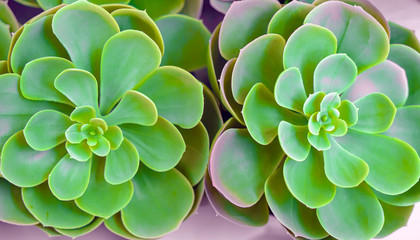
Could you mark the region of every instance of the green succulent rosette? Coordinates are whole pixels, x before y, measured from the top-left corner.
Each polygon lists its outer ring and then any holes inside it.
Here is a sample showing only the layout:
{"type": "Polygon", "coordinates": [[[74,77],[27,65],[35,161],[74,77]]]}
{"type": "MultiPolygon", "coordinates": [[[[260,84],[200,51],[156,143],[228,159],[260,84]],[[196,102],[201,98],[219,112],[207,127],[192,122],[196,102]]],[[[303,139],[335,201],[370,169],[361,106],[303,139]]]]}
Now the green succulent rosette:
{"type": "Polygon", "coordinates": [[[212,147],[206,186],[206,193],[217,212],[231,221],[254,226],[264,225],[268,221],[269,209],[293,236],[311,239],[335,238],[340,239],[368,239],[386,236],[406,224],[416,202],[420,201],[420,161],[419,157],[420,121],[419,75],[420,53],[406,44],[407,37],[400,36],[400,40],[389,38],[389,25],[379,11],[366,0],[316,1],[312,4],[294,1],[284,6],[273,0],[233,2],[220,26],[214,32],[209,45],[209,74],[224,106],[233,116],[221,129],[212,147]]]}
{"type": "MultiPolygon", "coordinates": [[[[127,238],[156,238],[176,229],[183,220],[197,208],[203,194],[203,179],[208,160],[209,148],[209,134],[201,121],[204,108],[203,85],[184,69],[174,66],[163,66],[162,59],[164,47],[161,34],[153,20],[143,11],[124,5],[96,5],[83,0],[67,5],[61,5],[44,12],[21,27],[13,36],[7,63],[8,73],[0,75],[0,144],[1,148],[0,209],[0,220],[19,225],[38,225],[50,235],[60,234],[77,237],[93,230],[104,222],[106,227],[115,233],[127,238]]],[[[207,112],[217,113],[211,93],[204,88],[207,112]]],[[[209,122],[209,117],[204,116],[203,121],[209,122]]]]}
{"type": "Polygon", "coordinates": [[[9,46],[11,41],[12,36],[11,33],[16,31],[19,27],[19,24],[10,8],[8,7],[7,2],[1,1],[0,2],[0,73],[8,72],[7,71],[7,64],[6,62],[9,50],[9,46]]]}

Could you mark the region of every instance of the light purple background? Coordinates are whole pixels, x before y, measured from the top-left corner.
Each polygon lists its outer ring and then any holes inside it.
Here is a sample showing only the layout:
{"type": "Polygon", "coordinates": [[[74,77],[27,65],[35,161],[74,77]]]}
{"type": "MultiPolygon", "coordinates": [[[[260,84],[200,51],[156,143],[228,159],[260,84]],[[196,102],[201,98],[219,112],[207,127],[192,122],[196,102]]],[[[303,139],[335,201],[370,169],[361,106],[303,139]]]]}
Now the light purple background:
{"type": "MultiPolygon", "coordinates": [[[[198,212],[184,222],[178,230],[160,239],[163,240],[262,240],[288,240],[290,239],[281,227],[277,220],[271,215],[269,222],[265,227],[255,228],[241,226],[231,223],[218,216],[210,206],[209,202],[204,200],[198,212]]],[[[371,0],[384,14],[386,18],[406,27],[415,30],[418,38],[420,38],[420,0],[371,0]]],[[[35,226],[16,226],[0,222],[0,240],[35,240],[48,239],[47,235],[35,226]]],[[[388,237],[383,240],[420,240],[420,205],[415,207],[407,226],[400,229],[388,237]]],[[[98,239],[105,240],[115,240],[124,239],[110,233],[103,225],[90,234],[77,238],[77,240],[94,240],[98,239]]],[[[54,237],[53,240],[67,240],[72,239],[67,237],[54,237]]]]}

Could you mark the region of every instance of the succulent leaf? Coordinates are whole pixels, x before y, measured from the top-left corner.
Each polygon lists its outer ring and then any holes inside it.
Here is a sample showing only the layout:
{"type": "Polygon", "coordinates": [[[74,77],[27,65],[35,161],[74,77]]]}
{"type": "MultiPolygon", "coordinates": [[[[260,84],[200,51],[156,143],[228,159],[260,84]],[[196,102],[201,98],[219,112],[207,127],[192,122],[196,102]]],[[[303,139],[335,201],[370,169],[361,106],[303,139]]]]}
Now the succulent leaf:
{"type": "Polygon", "coordinates": [[[60,73],[55,80],[54,84],[56,89],[60,91],[63,94],[78,107],[85,106],[92,106],[95,110],[98,109],[98,87],[97,82],[94,76],[89,72],[84,70],[74,69],[67,69],[60,73]]]}
{"type": "Polygon", "coordinates": [[[115,150],[110,151],[106,158],[105,164],[105,168],[104,177],[107,182],[111,184],[116,185],[126,182],[134,177],[139,167],[139,155],[136,148],[131,142],[126,139],[124,139],[119,147],[115,150]]]}
{"type": "Polygon", "coordinates": [[[56,57],[42,57],[34,60],[26,64],[24,70],[23,68],[22,75],[20,81],[20,88],[23,96],[28,99],[35,100],[40,100],[53,101],[67,104],[72,105],[72,103],[61,93],[54,87],[54,81],[59,74],[63,71],[67,69],[75,67],[72,62],[64,58],[56,57]]]}
{"type": "Polygon", "coordinates": [[[241,49],[253,40],[267,31],[267,27],[272,16],[281,8],[281,4],[274,0],[266,0],[262,1],[258,0],[252,0],[248,1],[240,1],[233,3],[234,7],[229,8],[221,25],[219,42],[220,52],[225,59],[230,59],[238,56],[241,49]]]}
{"type": "Polygon", "coordinates": [[[281,35],[286,41],[294,31],[303,24],[304,20],[307,15],[314,7],[313,5],[305,3],[301,1],[293,1],[283,6],[280,10],[279,9],[276,13],[271,19],[268,28],[268,33],[275,33],[281,35]]]}
{"type": "Polygon", "coordinates": [[[157,18],[156,24],[161,32],[165,47],[165,52],[163,56],[161,65],[165,66],[166,65],[177,66],[188,71],[194,71],[204,67],[207,59],[205,54],[210,37],[210,32],[204,25],[202,21],[196,19],[185,15],[167,15],[157,18]],[[181,38],[178,36],[184,36],[181,38]]]}
{"type": "Polygon", "coordinates": [[[148,97],[137,91],[129,90],[122,97],[119,103],[111,113],[104,117],[104,121],[105,120],[109,126],[114,126],[129,123],[142,125],[147,126],[151,126],[155,124],[158,118],[158,113],[155,105],[148,97]]]}
{"type": "Polygon", "coordinates": [[[48,180],[48,184],[50,189],[54,196],[63,201],[71,200],[75,199],[79,197],[84,193],[87,188],[89,182],[91,169],[91,160],[83,162],[77,161],[73,159],[68,155],[66,155],[56,164],[49,175],[48,180]]]}
{"type": "Polygon", "coordinates": [[[278,130],[279,141],[282,148],[286,155],[294,160],[299,161],[304,161],[307,157],[310,151],[311,146],[307,139],[308,131],[308,126],[297,126],[290,123],[286,121],[281,121],[279,125],[278,130]]]}
{"type": "Polygon", "coordinates": [[[337,52],[347,54],[354,62],[357,65],[359,73],[385,60],[389,52],[389,39],[387,33],[382,26],[376,21],[374,17],[370,15],[359,6],[355,6],[339,1],[327,1],[317,7],[309,13],[305,20],[305,23],[315,24],[326,28],[333,32],[337,39],[337,52]]]}
{"type": "Polygon", "coordinates": [[[276,141],[268,145],[261,145],[255,142],[246,129],[227,129],[217,140],[214,144],[210,160],[210,171],[213,182],[213,186],[227,198],[231,202],[240,207],[249,207],[255,204],[262,197],[264,190],[264,183],[268,177],[281,161],[283,154],[276,141]]]}
{"type": "Polygon", "coordinates": [[[261,144],[266,145],[272,142],[278,133],[278,126],[280,122],[284,120],[295,123],[304,123],[306,119],[300,115],[281,107],[277,105],[274,96],[263,83],[256,83],[245,100],[243,108],[243,116],[249,132],[256,141],[261,144]],[[260,116],[266,116],[263,118],[260,116]]]}
{"type": "Polygon", "coordinates": [[[296,199],[289,191],[285,183],[283,175],[283,166],[275,170],[265,183],[265,195],[268,203],[275,216],[283,225],[292,230],[295,236],[300,236],[308,238],[319,239],[327,237],[328,233],[324,230],[316,216],[316,210],[307,207],[296,199]]]}
{"type": "Polygon", "coordinates": [[[356,188],[337,188],[336,194],[333,200],[327,205],[317,209],[317,215],[322,225],[329,234],[334,237],[340,239],[352,236],[356,239],[370,239],[376,236],[382,228],[384,223],[384,214],[379,201],[368,186],[364,182],[356,188]],[[357,233],[354,229],[358,229],[357,233]]]}
{"type": "Polygon", "coordinates": [[[254,40],[243,48],[241,50],[233,70],[232,77],[232,91],[234,99],[240,104],[244,104],[245,98],[253,86],[257,83],[261,82],[265,85],[273,92],[274,86],[278,76],[282,70],[283,60],[282,58],[285,41],[280,35],[274,34],[266,34],[254,40]]]}
{"type": "Polygon", "coordinates": [[[25,205],[34,217],[44,226],[48,226],[67,229],[72,228],[78,228],[86,225],[93,220],[94,216],[91,215],[79,209],[73,201],[61,201],[54,196],[50,190],[47,183],[44,183],[35,187],[27,188],[22,188],[22,197],[25,205]]]}
{"type": "Polygon", "coordinates": [[[349,188],[358,186],[361,182],[365,179],[369,172],[369,167],[366,162],[346,150],[337,143],[334,138],[330,138],[331,148],[328,150],[323,152],[325,168],[325,173],[328,179],[337,186],[343,188],[349,188]]]}
{"type": "Polygon", "coordinates": [[[84,142],[73,144],[68,141],[67,141],[65,146],[67,151],[71,158],[76,160],[79,161],[88,161],[92,156],[92,152],[87,142],[84,142]]]}
{"type": "Polygon", "coordinates": [[[136,147],[140,157],[140,160],[148,167],[156,171],[166,171],[177,165],[181,158],[186,148],[186,146],[181,134],[169,121],[160,117],[154,126],[144,126],[133,124],[125,124],[120,126],[123,132],[123,135],[136,147]]]}
{"type": "Polygon", "coordinates": [[[33,149],[26,142],[23,132],[21,131],[15,134],[7,140],[3,147],[1,157],[1,174],[10,182],[19,187],[34,187],[44,182],[53,168],[57,163],[65,154],[65,148],[61,145],[55,148],[45,151],[40,152],[33,149]]]}
{"type": "Polygon", "coordinates": [[[133,184],[129,181],[116,185],[109,184],[104,177],[105,162],[104,158],[93,157],[92,160],[91,177],[87,188],[85,192],[81,197],[76,199],[75,202],[79,208],[88,213],[104,218],[108,218],[123,209],[130,201],[133,195],[133,184]]]}
{"type": "Polygon", "coordinates": [[[6,179],[0,178],[0,193],[2,197],[2,201],[0,201],[0,220],[4,222],[22,225],[33,225],[39,223],[29,212],[24,205],[22,198],[21,189],[7,181],[6,179]]]}
{"type": "Polygon", "coordinates": [[[389,97],[396,107],[402,106],[406,101],[409,93],[407,79],[403,68],[402,68],[392,61],[386,60],[385,61],[369,69],[358,75],[353,85],[343,93],[343,97],[353,102],[369,94],[378,92],[384,94],[389,97]]]}
{"type": "Polygon", "coordinates": [[[107,40],[112,36],[119,32],[119,26],[109,13],[102,8],[99,8],[95,5],[86,1],[77,1],[58,10],[53,19],[52,24],[52,28],[55,35],[63,45],[69,54],[72,61],[76,67],[91,72],[99,80],[99,76],[101,56],[102,50],[107,40]],[[74,36],[77,36],[77,41],[74,40],[74,36]],[[89,25],[85,23],[89,21],[89,25]],[[76,18],[73,16],[79,16],[76,18]]]}
{"type": "Polygon", "coordinates": [[[101,61],[100,100],[100,108],[102,114],[107,114],[127,91],[131,89],[142,79],[157,69],[161,61],[161,53],[159,48],[153,40],[143,32],[134,30],[126,30],[116,34],[107,40],[103,48],[101,61]]]}
{"type": "Polygon", "coordinates": [[[291,67],[295,67],[299,69],[302,75],[304,87],[307,94],[313,93],[313,76],[315,68],[321,60],[330,55],[336,53],[337,49],[337,40],[333,33],[327,29],[323,27],[311,24],[305,24],[297,29],[290,37],[285,45],[283,57],[284,64],[284,68],[287,69],[291,67]]]}
{"type": "Polygon", "coordinates": [[[301,74],[298,68],[294,67],[284,70],[279,76],[275,84],[274,91],[275,99],[278,104],[283,107],[299,112],[303,113],[303,106],[307,97],[306,93],[304,88],[303,81],[301,74]]]}
{"type": "Polygon", "coordinates": [[[318,208],[324,206],[333,200],[335,195],[336,187],[327,177],[324,169],[323,156],[321,152],[319,152],[312,148],[307,157],[304,161],[300,162],[287,158],[284,164],[283,174],[285,183],[286,183],[287,187],[294,197],[310,208],[318,208]]]}
{"type": "Polygon", "coordinates": [[[365,161],[369,167],[369,173],[365,180],[368,184],[376,190],[385,194],[393,195],[400,194],[410,189],[419,180],[420,174],[420,161],[417,153],[410,145],[398,139],[376,134],[370,134],[349,129],[349,132],[344,136],[339,138],[335,138],[340,145],[345,149],[365,161]]]}
{"type": "Polygon", "coordinates": [[[205,181],[205,185],[206,195],[216,212],[228,220],[232,222],[240,224],[244,224],[252,226],[262,226],[267,223],[269,218],[269,214],[267,202],[263,197],[255,204],[248,208],[244,208],[237,206],[226,199],[223,196],[212,184],[210,176],[207,171],[205,181]]]}
{"type": "Polygon", "coordinates": [[[374,93],[367,95],[354,102],[355,105],[358,109],[358,122],[350,128],[369,133],[381,133],[387,130],[391,125],[394,119],[397,109],[391,101],[386,95],[379,93],[374,93]]]}
{"type": "Polygon", "coordinates": [[[353,61],[345,54],[333,54],[323,59],[316,67],[314,73],[314,91],[316,92],[321,91],[327,93],[337,92],[339,94],[346,90],[355,80],[357,75],[357,67],[353,61]]]}
{"type": "Polygon", "coordinates": [[[154,238],[159,237],[166,233],[177,229],[192,207],[194,199],[194,194],[193,189],[186,178],[178,171],[175,168],[165,172],[156,172],[149,169],[145,166],[141,165],[139,171],[132,180],[134,187],[134,192],[133,197],[129,204],[122,210],[122,220],[127,230],[137,236],[147,238],[154,238]],[[141,215],[137,214],[141,211],[141,215]]]}
{"type": "Polygon", "coordinates": [[[135,90],[141,92],[154,102],[160,116],[181,127],[189,129],[197,125],[200,120],[203,113],[204,106],[203,91],[203,86],[189,73],[181,68],[170,66],[165,66],[159,68],[140,82],[134,89],[135,90]],[[155,86],[161,86],[158,88],[155,86]]]}

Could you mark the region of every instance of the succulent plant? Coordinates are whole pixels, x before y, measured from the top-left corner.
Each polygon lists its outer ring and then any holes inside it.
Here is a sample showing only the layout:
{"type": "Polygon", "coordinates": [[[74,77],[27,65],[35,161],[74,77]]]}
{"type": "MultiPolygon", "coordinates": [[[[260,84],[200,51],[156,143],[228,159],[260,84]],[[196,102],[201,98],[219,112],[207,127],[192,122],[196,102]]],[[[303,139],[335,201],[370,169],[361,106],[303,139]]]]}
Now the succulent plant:
{"type": "Polygon", "coordinates": [[[410,35],[403,36],[401,29],[391,29],[397,38],[389,39],[390,29],[384,17],[370,2],[363,0],[328,1],[317,0],[312,4],[294,1],[284,6],[273,0],[247,0],[233,3],[220,26],[214,32],[209,45],[209,73],[212,85],[225,107],[233,116],[222,128],[212,146],[208,176],[205,184],[207,194],[217,212],[232,221],[255,226],[265,225],[270,209],[279,221],[296,237],[320,239],[330,236],[340,239],[367,239],[386,236],[406,224],[415,203],[420,201],[420,158],[420,118],[419,71],[420,53],[405,44],[411,42],[413,47],[419,42],[410,35]]]}
{"type": "MultiPolygon", "coordinates": [[[[171,14],[180,13],[192,16],[198,18],[201,14],[202,9],[203,5],[203,0],[173,0],[169,1],[165,0],[86,0],[95,4],[129,4],[141,10],[147,10],[148,15],[153,19],[155,19],[159,17],[167,14],[171,14]]],[[[28,6],[39,8],[46,10],[52,8],[61,4],[70,4],[78,0],[15,0],[15,1],[28,6]]]]}
{"type": "MultiPolygon", "coordinates": [[[[107,228],[117,234],[127,238],[157,238],[175,229],[197,206],[203,194],[203,178],[208,161],[209,137],[201,121],[204,106],[203,87],[187,70],[174,66],[163,66],[162,59],[164,46],[161,34],[155,23],[145,12],[126,5],[114,4],[98,6],[83,0],[67,5],[61,5],[44,12],[21,27],[12,38],[7,64],[8,72],[0,75],[0,144],[1,148],[0,209],[0,221],[23,225],[37,225],[50,234],[62,234],[74,237],[82,235],[94,229],[104,222],[107,228]]],[[[217,113],[208,90],[204,89],[210,105],[205,107],[217,113]]]]}

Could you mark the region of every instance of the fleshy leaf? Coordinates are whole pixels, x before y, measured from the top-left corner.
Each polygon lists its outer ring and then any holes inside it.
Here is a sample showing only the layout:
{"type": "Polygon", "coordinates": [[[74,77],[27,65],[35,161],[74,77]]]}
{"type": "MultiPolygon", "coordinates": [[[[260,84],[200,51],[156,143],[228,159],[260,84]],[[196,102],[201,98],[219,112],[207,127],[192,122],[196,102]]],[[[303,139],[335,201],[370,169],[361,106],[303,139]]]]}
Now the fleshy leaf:
{"type": "Polygon", "coordinates": [[[53,110],[42,110],[31,117],[23,131],[26,140],[29,146],[38,151],[43,151],[51,149],[57,146],[62,143],[66,140],[65,132],[72,124],[72,122],[68,116],[60,112],[53,110]]]}
{"type": "Polygon", "coordinates": [[[220,93],[219,82],[218,82],[221,77],[222,70],[226,63],[226,60],[221,56],[219,48],[219,38],[221,23],[219,23],[213,31],[209,41],[207,55],[207,67],[209,82],[211,89],[214,93],[217,98],[220,98],[220,93]]]}
{"type": "Polygon", "coordinates": [[[57,12],[54,16],[52,23],[53,32],[64,46],[69,54],[76,67],[91,72],[98,80],[99,78],[100,65],[102,49],[105,43],[110,37],[119,32],[119,28],[117,23],[107,11],[97,5],[84,1],[79,1],[72,4],[65,6],[59,10],[57,12]]]}
{"type": "Polygon", "coordinates": [[[333,138],[329,138],[332,147],[328,150],[323,152],[325,168],[325,172],[328,179],[338,187],[347,188],[356,187],[365,179],[369,172],[369,167],[366,162],[341,147],[333,138]]]}
{"type": "Polygon", "coordinates": [[[387,34],[383,27],[369,14],[360,7],[337,1],[329,1],[320,5],[310,12],[306,18],[304,23],[310,23],[319,25],[332,31],[337,38],[338,45],[337,52],[347,54],[354,62],[357,65],[359,73],[385,60],[389,51],[389,39],[387,34]]]}
{"type": "Polygon", "coordinates": [[[357,123],[358,119],[358,110],[356,106],[351,102],[347,100],[343,100],[340,105],[337,109],[340,113],[340,119],[344,120],[346,123],[348,127],[350,127],[357,123]]]}
{"type": "Polygon", "coordinates": [[[182,9],[184,5],[184,0],[159,1],[137,0],[131,0],[130,4],[138,9],[145,10],[147,10],[148,15],[152,18],[155,19],[159,17],[160,16],[172,13],[177,13],[182,10],[182,9]]]}
{"type": "Polygon", "coordinates": [[[321,60],[330,55],[336,53],[337,47],[337,40],[333,33],[326,28],[311,24],[305,24],[297,29],[289,38],[285,46],[283,58],[284,64],[284,68],[287,69],[291,67],[295,67],[299,69],[302,75],[305,90],[307,94],[313,93],[313,77],[315,68],[321,60]]]}
{"type": "MultiPolygon", "coordinates": [[[[387,21],[385,17],[381,12],[371,1],[367,0],[340,0],[343,2],[353,6],[359,6],[363,8],[363,10],[370,14],[373,17],[380,23],[385,30],[388,36],[390,35],[390,30],[387,21]]],[[[333,0],[316,0],[314,1],[310,0],[313,5],[317,6],[325,2],[330,1],[335,1],[333,0]]]]}
{"type": "Polygon", "coordinates": [[[303,112],[303,106],[307,98],[301,74],[298,68],[292,67],[282,72],[277,79],[274,90],[275,100],[280,106],[294,110],[294,111],[303,112]]]}
{"type": "Polygon", "coordinates": [[[369,133],[380,133],[386,131],[391,125],[394,120],[395,115],[397,110],[391,100],[385,95],[381,93],[374,93],[367,95],[354,102],[355,106],[359,109],[358,112],[358,119],[357,123],[350,128],[357,130],[369,133]]]}
{"type": "Polygon", "coordinates": [[[364,160],[369,165],[369,173],[365,181],[376,190],[385,194],[394,195],[402,193],[410,189],[419,180],[420,174],[420,160],[415,150],[408,144],[398,139],[376,134],[372,134],[356,131],[349,129],[348,133],[344,136],[339,138],[335,138],[342,147],[353,154],[364,160]]]}
{"type": "Polygon", "coordinates": [[[94,216],[91,215],[79,209],[73,201],[61,201],[52,194],[47,183],[44,183],[35,187],[27,188],[22,188],[22,197],[25,205],[35,218],[44,226],[50,226],[52,227],[68,229],[81,227],[87,224],[93,220],[94,216]]]}
{"type": "Polygon", "coordinates": [[[123,95],[121,100],[115,108],[111,113],[104,117],[104,121],[105,120],[109,126],[113,126],[128,123],[150,126],[155,124],[158,117],[158,113],[155,104],[147,97],[141,93],[136,91],[130,90],[123,95]]]}
{"type": "Polygon", "coordinates": [[[284,6],[272,17],[268,26],[268,33],[273,33],[281,35],[286,41],[294,31],[303,24],[304,20],[306,16],[314,7],[313,5],[305,3],[301,1],[292,1],[284,6]]]}
{"type": "Polygon", "coordinates": [[[180,132],[167,120],[159,117],[159,118],[156,124],[152,126],[144,126],[132,124],[125,124],[120,126],[124,135],[129,141],[133,143],[139,153],[140,159],[146,166],[156,171],[166,171],[174,167],[180,160],[186,148],[184,141],[180,132]]]}
{"type": "Polygon", "coordinates": [[[420,182],[417,182],[416,184],[407,191],[401,194],[393,195],[387,195],[380,192],[374,190],[375,195],[382,201],[391,205],[404,207],[413,205],[418,202],[420,201],[420,182]]]}
{"type": "Polygon", "coordinates": [[[253,138],[260,144],[266,145],[272,142],[277,135],[279,122],[284,121],[296,123],[304,123],[306,119],[302,116],[282,107],[278,106],[272,94],[263,83],[257,83],[251,90],[245,100],[243,110],[244,119],[248,130],[253,138]]]}
{"type": "Polygon", "coordinates": [[[90,73],[84,70],[74,69],[68,69],[59,74],[55,80],[54,84],[56,88],[78,107],[83,106],[92,106],[95,110],[98,109],[98,87],[97,82],[94,76],[90,73]]]}
{"type": "Polygon", "coordinates": [[[204,101],[204,108],[203,115],[201,121],[205,127],[207,132],[208,132],[208,136],[210,140],[213,140],[217,132],[221,127],[223,124],[223,120],[222,115],[220,109],[220,104],[216,97],[214,95],[209,88],[203,85],[204,101]]]}
{"type": "Polygon", "coordinates": [[[259,36],[266,33],[269,22],[272,16],[279,10],[281,6],[277,1],[273,0],[260,1],[258,0],[251,0],[249,1],[240,1],[233,3],[227,12],[222,23],[220,33],[219,44],[221,55],[226,59],[231,59],[238,56],[240,50],[250,42],[259,36]]]}
{"type": "Polygon", "coordinates": [[[308,156],[304,161],[300,162],[295,161],[289,158],[285,161],[283,170],[284,178],[287,187],[292,194],[294,196],[300,201],[310,208],[318,208],[324,206],[333,200],[335,194],[336,188],[334,184],[330,182],[325,174],[322,152],[318,152],[313,147],[308,156]]]}
{"type": "Polygon", "coordinates": [[[276,34],[266,34],[254,40],[243,48],[241,49],[232,74],[232,94],[237,103],[243,104],[248,93],[255,84],[261,82],[265,85],[273,92],[275,83],[278,76],[282,71],[283,59],[282,59],[285,42],[281,36],[276,34]]]}
{"type": "Polygon", "coordinates": [[[339,106],[341,101],[340,97],[337,92],[331,92],[333,93],[328,93],[322,100],[320,104],[320,110],[323,111],[328,111],[338,107],[339,106]]]}
{"type": "Polygon", "coordinates": [[[71,158],[76,160],[79,161],[86,161],[90,159],[92,155],[92,152],[89,146],[86,142],[82,142],[77,144],[73,144],[69,142],[66,142],[66,149],[71,158]]]}
{"type": "Polygon", "coordinates": [[[147,238],[155,238],[163,235],[178,228],[181,223],[189,212],[193,204],[194,198],[194,194],[193,189],[186,178],[180,172],[175,169],[160,173],[153,171],[141,164],[139,171],[132,180],[134,187],[134,193],[133,198],[127,206],[122,211],[122,220],[128,231],[137,236],[147,238]],[[140,216],[138,213],[142,213],[140,216]]]}
{"type": "Polygon", "coordinates": [[[38,185],[46,180],[50,172],[58,161],[65,155],[65,150],[62,145],[46,151],[40,152],[33,149],[26,143],[22,130],[8,139],[3,148],[1,156],[1,174],[10,182],[20,187],[32,187],[38,185]]]}
{"type": "Polygon", "coordinates": [[[355,188],[338,188],[337,186],[336,195],[332,202],[325,206],[317,209],[317,214],[320,221],[325,230],[334,237],[340,239],[370,239],[376,236],[382,228],[384,223],[384,214],[379,201],[367,185],[363,183],[355,188]]]}
{"type": "Polygon", "coordinates": [[[26,64],[32,60],[48,56],[55,56],[69,59],[67,52],[55,36],[51,27],[53,17],[50,14],[49,16],[45,16],[29,24],[24,25],[23,31],[18,38],[11,51],[10,61],[11,69],[16,73],[21,74],[26,64]]]}
{"type": "Polygon", "coordinates": [[[20,82],[20,88],[24,97],[33,100],[41,100],[54,101],[72,105],[70,101],[54,87],[54,81],[57,76],[63,71],[70,68],[76,68],[69,60],[63,58],[55,57],[44,57],[42,58],[36,59],[26,64],[23,70],[20,82]]]}
{"type": "Polygon", "coordinates": [[[99,156],[103,156],[101,157],[107,156],[110,151],[110,142],[104,137],[102,136],[98,138],[97,141],[96,145],[93,146],[89,146],[93,153],[99,156]]]}
{"type": "Polygon", "coordinates": [[[269,212],[267,202],[263,197],[257,203],[250,207],[246,208],[242,208],[232,203],[223,197],[212,184],[210,176],[207,171],[205,178],[205,187],[206,195],[216,213],[228,220],[235,223],[244,224],[248,226],[261,226],[265,225],[268,221],[269,217],[269,212]]]}
{"type": "Polygon", "coordinates": [[[221,73],[220,78],[218,81],[220,82],[220,99],[222,103],[224,106],[235,119],[244,125],[245,125],[242,114],[242,111],[243,105],[237,103],[233,96],[232,91],[232,77],[233,69],[236,63],[237,59],[233,58],[233,59],[229,60],[224,66],[221,73]]]}
{"type": "Polygon", "coordinates": [[[80,107],[76,107],[71,114],[70,117],[71,120],[74,121],[78,122],[82,124],[86,124],[90,122],[88,121],[96,116],[95,109],[90,106],[82,106],[80,107]]]}
{"type": "Polygon", "coordinates": [[[305,102],[303,108],[304,114],[309,117],[309,115],[310,117],[313,113],[321,111],[320,106],[323,99],[326,95],[325,93],[321,92],[317,92],[313,94],[310,94],[308,98],[305,102]]]}
{"type": "Polygon", "coordinates": [[[283,175],[283,165],[280,166],[267,180],[265,184],[265,194],[268,204],[274,215],[283,225],[292,231],[294,235],[312,239],[320,239],[328,236],[328,235],[318,221],[315,210],[307,207],[296,199],[289,191],[285,183],[283,175]]]}
{"type": "Polygon", "coordinates": [[[163,38],[165,49],[162,60],[162,66],[168,65],[180,67],[188,71],[194,71],[204,67],[206,64],[206,55],[207,47],[210,37],[210,32],[205,26],[202,21],[196,19],[185,15],[178,14],[176,15],[166,15],[156,20],[156,25],[158,26],[163,38]]]}
{"type": "Polygon", "coordinates": [[[419,154],[420,152],[420,129],[419,125],[420,121],[420,106],[410,106],[406,107],[398,108],[393,122],[390,128],[385,132],[383,134],[400,139],[411,145],[419,154]]]}
{"type": "Polygon", "coordinates": [[[104,177],[107,182],[114,185],[120,184],[125,182],[133,178],[137,171],[139,166],[139,155],[136,148],[131,142],[126,139],[124,139],[119,148],[115,150],[110,151],[106,158],[105,165],[105,170],[104,177]]]}
{"type": "Polygon", "coordinates": [[[390,48],[390,52],[388,56],[388,59],[394,62],[404,69],[407,78],[408,84],[408,98],[404,105],[420,105],[420,85],[418,79],[420,79],[420,68],[417,67],[420,65],[420,48],[417,53],[414,49],[407,46],[398,44],[393,44],[390,48]]]}
{"type": "Polygon", "coordinates": [[[76,238],[80,236],[84,235],[91,232],[97,228],[103,223],[104,219],[102,218],[95,218],[94,220],[87,225],[84,226],[80,228],[71,229],[67,229],[55,228],[55,230],[59,233],[69,237],[76,238]]]}
{"type": "Polygon", "coordinates": [[[306,159],[310,151],[311,146],[307,139],[308,131],[308,126],[297,126],[285,121],[281,121],[278,127],[278,133],[280,144],[282,148],[286,155],[293,159],[297,161],[302,161],[306,159]]]}
{"type": "Polygon", "coordinates": [[[101,60],[100,103],[101,114],[106,114],[110,111],[123,95],[128,90],[132,89],[141,80],[154,71],[159,66],[161,58],[161,53],[159,48],[155,42],[147,35],[143,32],[134,30],[126,30],[111,37],[106,43],[104,47],[101,60]]]}
{"type": "Polygon", "coordinates": [[[353,61],[345,54],[333,54],[323,59],[317,66],[314,72],[314,91],[316,92],[321,91],[327,93],[336,92],[340,94],[345,90],[353,83],[356,78],[357,74],[357,67],[353,61]]]}
{"type": "Polygon", "coordinates": [[[210,171],[213,182],[213,186],[220,192],[232,203],[240,207],[249,207],[257,203],[264,193],[264,184],[269,175],[271,174],[280,162],[284,154],[276,141],[268,145],[261,145],[254,141],[246,129],[227,129],[216,141],[211,152],[210,163],[210,171]]]}
{"type": "Polygon", "coordinates": [[[420,52],[420,43],[414,31],[406,28],[394,22],[390,21],[388,21],[391,33],[390,43],[393,44],[399,44],[408,46],[412,48],[418,52],[420,52]]]}
{"type": "Polygon", "coordinates": [[[199,122],[203,113],[203,105],[204,101],[203,96],[203,86],[189,73],[181,68],[170,66],[165,66],[159,68],[145,79],[137,86],[133,89],[142,93],[151,99],[155,104],[158,110],[159,115],[172,123],[184,128],[192,128],[199,122]]]}
{"type": "Polygon", "coordinates": [[[109,218],[104,221],[104,224],[106,228],[115,234],[124,238],[129,239],[136,240],[134,239],[142,240],[144,240],[135,236],[128,231],[124,225],[121,218],[121,212],[116,213],[116,214],[109,218]]]}
{"type": "Polygon", "coordinates": [[[186,145],[186,149],[180,161],[176,167],[190,182],[192,186],[196,186],[203,177],[205,173],[208,164],[210,143],[208,134],[204,125],[200,122],[197,126],[191,129],[186,129],[178,128],[178,129],[182,135],[186,145]]]}
{"type": "Polygon", "coordinates": [[[84,162],[77,161],[73,159],[71,159],[69,155],[66,155],[57,163],[51,172],[48,179],[48,183],[52,193],[59,199],[63,201],[70,200],[80,197],[85,191],[88,185],[90,176],[91,164],[91,160],[84,162]]]}
{"type": "Polygon", "coordinates": [[[392,61],[387,60],[369,69],[358,75],[355,82],[348,90],[343,93],[342,97],[354,102],[354,101],[372,93],[378,92],[382,93],[391,99],[395,106],[399,107],[405,103],[409,93],[407,79],[404,69],[402,68],[392,61]]]}
{"type": "Polygon", "coordinates": [[[24,225],[33,225],[39,222],[28,212],[28,211],[24,205],[21,194],[21,188],[15,186],[7,181],[6,179],[0,178],[0,194],[1,198],[0,205],[0,221],[13,224],[24,225]]]}
{"type": "Polygon", "coordinates": [[[116,150],[121,144],[123,140],[123,136],[122,131],[118,126],[110,126],[103,136],[110,142],[110,146],[111,150],[116,150]]]}
{"type": "Polygon", "coordinates": [[[85,192],[81,197],[76,199],[75,201],[78,207],[87,213],[104,218],[108,218],[110,217],[125,207],[129,202],[133,195],[133,185],[130,181],[117,185],[112,185],[107,182],[104,177],[105,159],[103,158],[94,157],[92,160],[92,165],[90,181],[85,192]]]}
{"type": "Polygon", "coordinates": [[[324,151],[330,149],[331,145],[330,141],[328,139],[327,134],[325,130],[321,129],[321,130],[319,133],[319,135],[315,135],[309,132],[307,138],[310,144],[314,147],[319,151],[324,151]]]}
{"type": "Polygon", "coordinates": [[[162,36],[156,24],[150,17],[146,11],[135,9],[119,9],[112,12],[111,14],[119,26],[121,31],[132,29],[142,31],[146,34],[158,45],[160,50],[163,56],[164,50],[164,45],[163,41],[162,36]]]}
{"type": "Polygon", "coordinates": [[[383,210],[384,212],[384,216],[385,220],[384,225],[381,231],[378,235],[375,236],[375,238],[382,238],[387,236],[394,232],[398,229],[403,227],[407,225],[409,218],[411,215],[414,206],[401,207],[390,205],[386,203],[382,202],[380,202],[383,210]]]}

